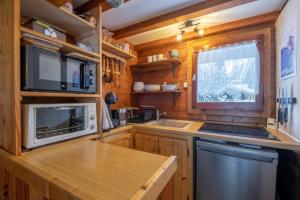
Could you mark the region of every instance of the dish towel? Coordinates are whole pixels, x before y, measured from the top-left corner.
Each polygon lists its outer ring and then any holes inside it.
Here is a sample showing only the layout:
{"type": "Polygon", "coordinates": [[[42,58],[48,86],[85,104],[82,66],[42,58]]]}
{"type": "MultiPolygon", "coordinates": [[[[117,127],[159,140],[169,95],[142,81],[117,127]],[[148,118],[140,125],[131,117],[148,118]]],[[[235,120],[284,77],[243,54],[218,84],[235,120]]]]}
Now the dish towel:
{"type": "Polygon", "coordinates": [[[112,128],[114,128],[113,125],[109,112],[109,111],[106,104],[103,99],[101,99],[102,115],[102,129],[104,130],[108,130],[112,128]]]}

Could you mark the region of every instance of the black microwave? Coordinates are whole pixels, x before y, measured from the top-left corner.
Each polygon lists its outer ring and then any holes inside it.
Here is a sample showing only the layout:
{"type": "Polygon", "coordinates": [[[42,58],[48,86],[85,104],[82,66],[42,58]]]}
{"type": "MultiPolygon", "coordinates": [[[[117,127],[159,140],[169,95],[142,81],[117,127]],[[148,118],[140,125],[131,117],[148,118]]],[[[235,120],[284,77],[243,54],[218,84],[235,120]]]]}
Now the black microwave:
{"type": "Polygon", "coordinates": [[[30,45],[23,45],[21,48],[21,84],[22,90],[31,91],[54,91],[63,92],[86,93],[96,93],[97,86],[96,77],[96,72],[97,68],[95,63],[84,61],[66,56],[58,52],[40,48],[36,46],[30,45]]]}

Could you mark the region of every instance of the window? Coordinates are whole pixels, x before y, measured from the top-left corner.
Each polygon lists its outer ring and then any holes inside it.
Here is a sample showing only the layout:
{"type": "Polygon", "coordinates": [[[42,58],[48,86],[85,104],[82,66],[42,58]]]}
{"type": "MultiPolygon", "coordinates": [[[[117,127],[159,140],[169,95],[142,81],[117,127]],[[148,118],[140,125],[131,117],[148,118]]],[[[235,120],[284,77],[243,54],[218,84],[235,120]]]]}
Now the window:
{"type": "Polygon", "coordinates": [[[193,106],[208,108],[232,109],[240,107],[245,108],[248,106],[255,107],[260,103],[259,97],[261,93],[260,85],[261,79],[261,57],[258,45],[256,41],[249,41],[251,42],[246,42],[209,49],[200,51],[196,54],[194,59],[195,63],[193,74],[194,74],[193,81],[193,106]]]}

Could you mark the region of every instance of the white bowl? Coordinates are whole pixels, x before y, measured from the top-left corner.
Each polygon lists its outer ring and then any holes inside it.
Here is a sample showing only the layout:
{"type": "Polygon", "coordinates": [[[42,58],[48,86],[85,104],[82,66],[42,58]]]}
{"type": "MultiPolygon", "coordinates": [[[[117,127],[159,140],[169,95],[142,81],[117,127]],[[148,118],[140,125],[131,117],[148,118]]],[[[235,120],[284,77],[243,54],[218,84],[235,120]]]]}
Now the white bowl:
{"type": "Polygon", "coordinates": [[[160,89],[160,85],[156,84],[146,84],[144,89],[147,91],[160,91],[161,87],[160,89]]]}
{"type": "Polygon", "coordinates": [[[177,85],[175,84],[165,84],[167,85],[162,85],[162,90],[165,91],[173,91],[177,90],[177,85]]]}
{"type": "Polygon", "coordinates": [[[134,82],[133,89],[134,91],[138,92],[143,91],[145,87],[144,82],[134,82]]]}

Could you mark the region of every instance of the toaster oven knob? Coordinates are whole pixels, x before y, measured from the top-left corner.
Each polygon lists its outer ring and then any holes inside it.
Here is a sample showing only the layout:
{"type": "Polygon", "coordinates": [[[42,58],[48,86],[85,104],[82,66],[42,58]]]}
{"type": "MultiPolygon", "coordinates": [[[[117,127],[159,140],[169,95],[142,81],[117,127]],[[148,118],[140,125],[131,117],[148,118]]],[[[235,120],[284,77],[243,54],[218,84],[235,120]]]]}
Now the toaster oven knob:
{"type": "Polygon", "coordinates": [[[88,71],[90,72],[90,76],[95,76],[95,71],[93,70],[88,71]]]}
{"type": "Polygon", "coordinates": [[[91,125],[90,128],[92,131],[95,127],[95,125],[91,125]]]}
{"type": "Polygon", "coordinates": [[[91,115],[90,118],[90,120],[94,120],[95,119],[95,115],[91,115]]]}

